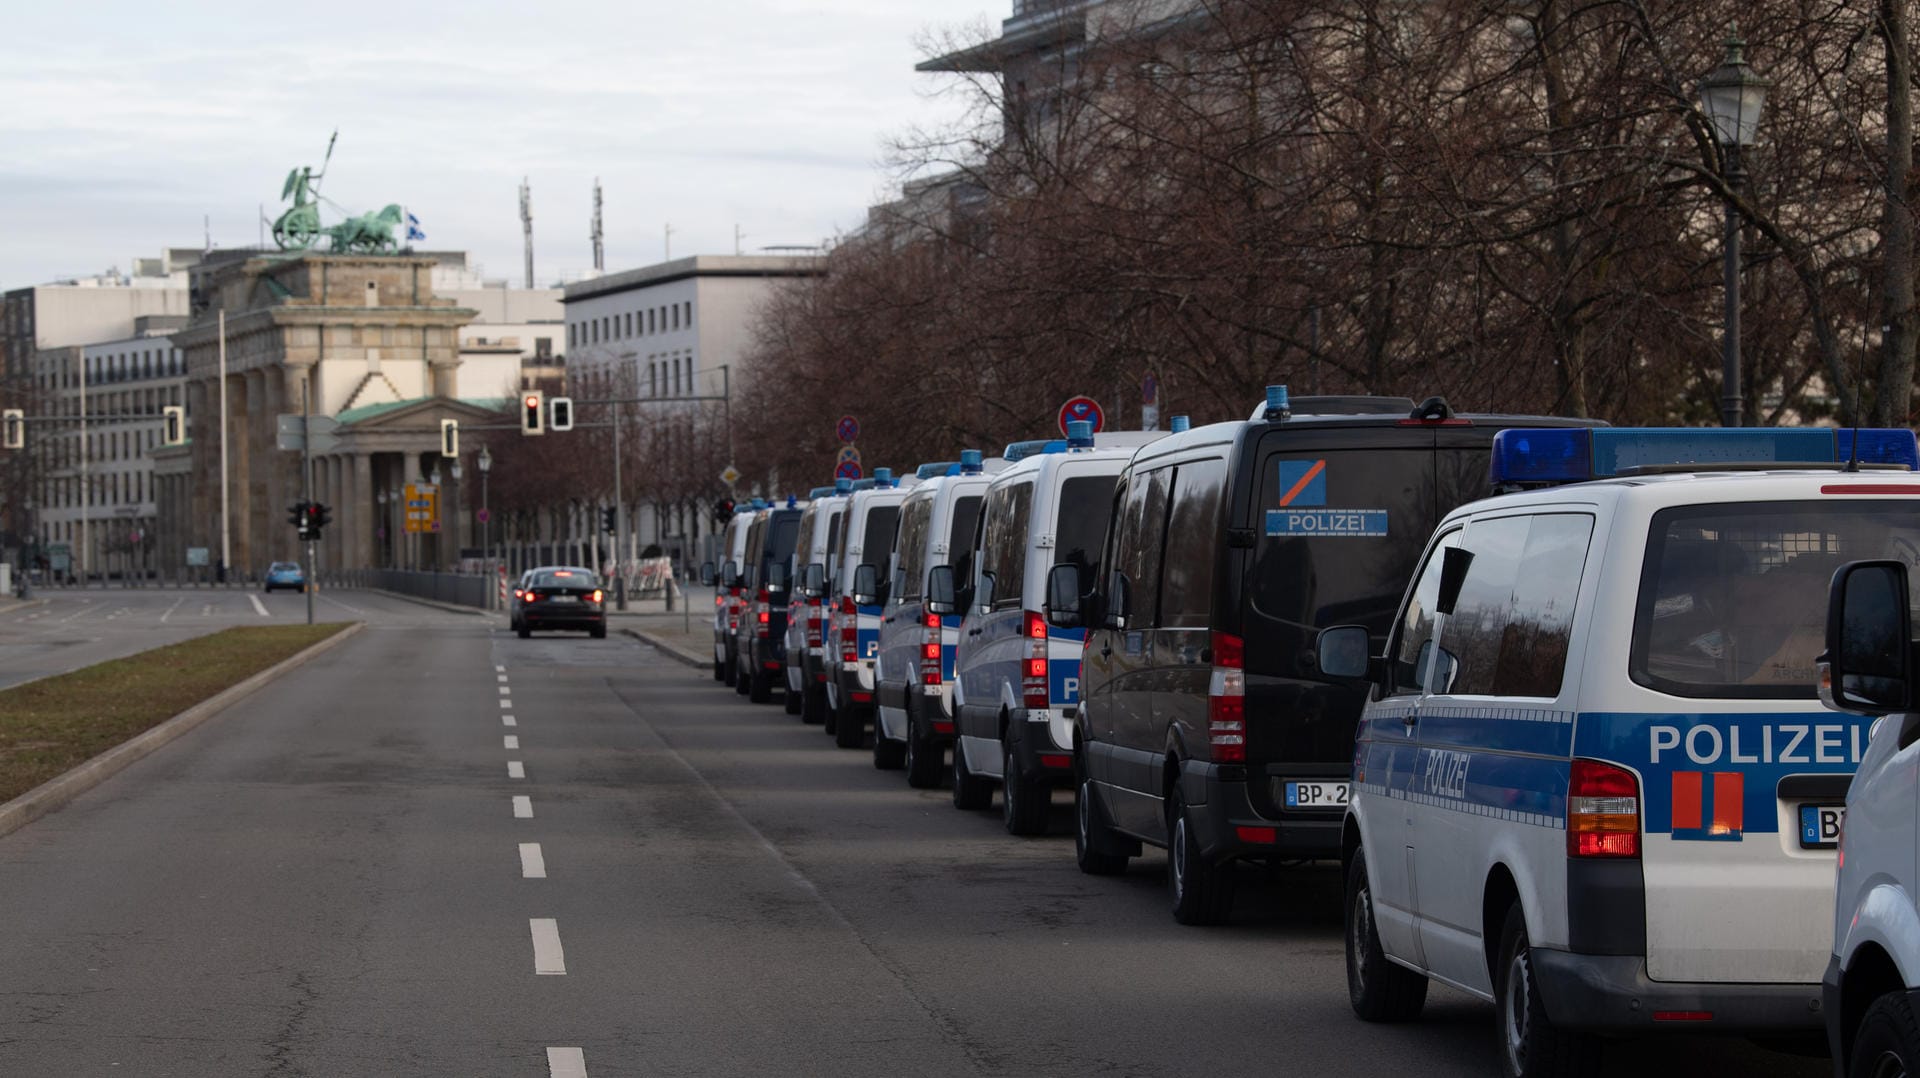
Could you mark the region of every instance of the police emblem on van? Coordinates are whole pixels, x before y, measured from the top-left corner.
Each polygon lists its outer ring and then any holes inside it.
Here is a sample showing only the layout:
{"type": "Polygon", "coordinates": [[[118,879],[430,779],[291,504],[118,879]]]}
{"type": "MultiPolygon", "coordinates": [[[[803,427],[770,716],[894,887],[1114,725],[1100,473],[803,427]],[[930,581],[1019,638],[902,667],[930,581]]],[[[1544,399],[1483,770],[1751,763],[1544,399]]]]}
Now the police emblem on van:
{"type": "Polygon", "coordinates": [[[1385,537],[1388,533],[1388,514],[1386,510],[1364,509],[1326,509],[1327,497],[1327,460],[1277,460],[1279,508],[1266,513],[1266,535],[1272,536],[1385,537]]]}

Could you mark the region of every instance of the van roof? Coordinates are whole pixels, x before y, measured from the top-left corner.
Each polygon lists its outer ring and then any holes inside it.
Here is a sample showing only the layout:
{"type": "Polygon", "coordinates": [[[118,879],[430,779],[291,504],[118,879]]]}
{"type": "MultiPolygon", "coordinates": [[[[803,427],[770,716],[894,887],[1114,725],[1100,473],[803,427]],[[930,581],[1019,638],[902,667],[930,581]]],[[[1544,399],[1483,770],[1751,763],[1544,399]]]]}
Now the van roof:
{"type": "MultiPolygon", "coordinates": [[[[1192,428],[1185,432],[1166,436],[1137,451],[1134,459],[1151,459],[1193,448],[1232,443],[1245,432],[1274,428],[1311,430],[1370,428],[1397,428],[1409,430],[1456,430],[1465,427],[1603,427],[1609,425],[1600,420],[1498,413],[1458,413],[1445,423],[1412,420],[1404,413],[1358,413],[1294,414],[1288,419],[1270,421],[1263,419],[1221,422],[1192,428]]],[[[1401,398],[1357,398],[1372,401],[1387,401],[1401,398]]],[[[1309,403],[1317,398],[1302,398],[1309,403]]]]}

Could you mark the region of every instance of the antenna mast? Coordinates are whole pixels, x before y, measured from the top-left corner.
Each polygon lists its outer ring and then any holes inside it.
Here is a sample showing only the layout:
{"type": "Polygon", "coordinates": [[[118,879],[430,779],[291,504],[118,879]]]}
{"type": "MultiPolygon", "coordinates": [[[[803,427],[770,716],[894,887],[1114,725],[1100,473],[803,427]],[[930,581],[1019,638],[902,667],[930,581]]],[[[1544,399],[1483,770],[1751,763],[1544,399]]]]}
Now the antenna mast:
{"type": "Polygon", "coordinates": [[[519,189],[520,216],[522,220],[525,256],[525,287],[530,290],[534,288],[534,271],[531,204],[530,199],[530,188],[525,176],[519,189]]]}
{"type": "Polygon", "coordinates": [[[604,257],[602,215],[602,191],[598,177],[594,179],[593,196],[593,212],[590,237],[593,255],[593,266],[596,273],[604,272],[604,257]]]}

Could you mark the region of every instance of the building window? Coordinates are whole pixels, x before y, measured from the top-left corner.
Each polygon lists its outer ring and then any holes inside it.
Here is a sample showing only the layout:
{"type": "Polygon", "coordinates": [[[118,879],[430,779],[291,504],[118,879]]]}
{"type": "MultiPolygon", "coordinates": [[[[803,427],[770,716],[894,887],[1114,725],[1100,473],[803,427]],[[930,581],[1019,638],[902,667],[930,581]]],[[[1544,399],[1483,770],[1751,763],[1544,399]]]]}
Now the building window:
{"type": "Polygon", "coordinates": [[[688,328],[692,328],[692,320],[691,301],[687,301],[683,303],[683,311],[686,324],[688,328]]]}
{"type": "Polygon", "coordinates": [[[651,309],[646,310],[647,332],[649,334],[656,332],[655,317],[655,312],[651,309]]]}

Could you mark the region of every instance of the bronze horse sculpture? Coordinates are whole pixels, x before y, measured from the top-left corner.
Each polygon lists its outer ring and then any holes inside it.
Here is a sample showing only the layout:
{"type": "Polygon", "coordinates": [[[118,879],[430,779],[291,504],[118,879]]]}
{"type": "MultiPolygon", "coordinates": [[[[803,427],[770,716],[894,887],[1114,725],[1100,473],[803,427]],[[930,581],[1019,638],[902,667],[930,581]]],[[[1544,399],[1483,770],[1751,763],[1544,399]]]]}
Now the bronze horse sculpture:
{"type": "Polygon", "coordinates": [[[399,204],[390,204],[380,210],[348,219],[325,230],[331,239],[330,249],[334,252],[372,253],[390,253],[398,249],[393,237],[393,230],[402,221],[403,212],[399,204]]]}

